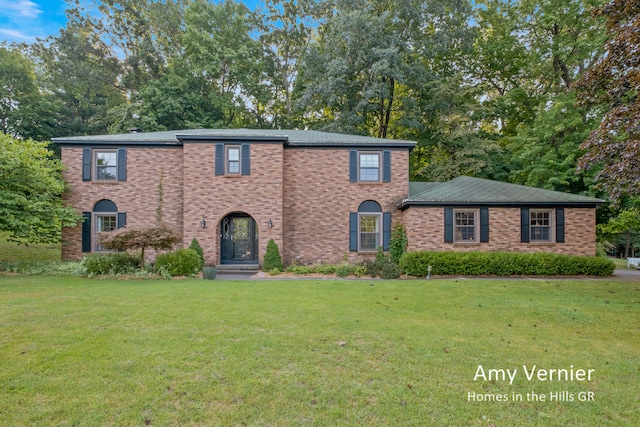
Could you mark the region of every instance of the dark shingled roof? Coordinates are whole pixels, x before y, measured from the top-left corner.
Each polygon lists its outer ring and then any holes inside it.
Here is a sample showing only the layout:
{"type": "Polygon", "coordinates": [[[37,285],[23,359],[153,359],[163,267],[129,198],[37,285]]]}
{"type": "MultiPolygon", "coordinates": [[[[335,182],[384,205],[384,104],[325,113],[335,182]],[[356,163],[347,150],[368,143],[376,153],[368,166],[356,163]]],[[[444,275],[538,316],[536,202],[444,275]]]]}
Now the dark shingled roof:
{"type": "Polygon", "coordinates": [[[606,202],[600,199],[579,195],[525,186],[473,177],[461,176],[450,181],[441,183],[410,183],[409,197],[400,204],[400,209],[412,205],[429,205],[433,206],[452,205],[502,205],[506,206],[525,205],[557,205],[596,206],[606,202]]]}
{"type": "Polygon", "coordinates": [[[413,148],[417,143],[413,141],[375,138],[366,136],[332,133],[309,130],[230,129],[229,129],[194,129],[185,130],[154,132],[144,132],[108,135],[81,136],[54,138],[53,142],[60,145],[92,145],[117,144],[133,146],[143,146],[147,145],[162,146],[179,146],[186,142],[223,141],[265,141],[282,142],[287,146],[344,147],[352,146],[413,148]]]}

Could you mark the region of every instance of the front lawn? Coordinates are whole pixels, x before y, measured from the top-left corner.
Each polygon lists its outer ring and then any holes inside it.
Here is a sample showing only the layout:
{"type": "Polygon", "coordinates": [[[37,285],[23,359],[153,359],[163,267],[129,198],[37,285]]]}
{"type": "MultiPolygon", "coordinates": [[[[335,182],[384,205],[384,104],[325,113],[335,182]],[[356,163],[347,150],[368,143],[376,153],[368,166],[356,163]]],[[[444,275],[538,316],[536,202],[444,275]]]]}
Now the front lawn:
{"type": "Polygon", "coordinates": [[[61,257],[61,244],[20,244],[8,241],[8,236],[4,233],[0,232],[0,262],[39,262],[60,261],[61,257]]]}
{"type": "Polygon", "coordinates": [[[634,426],[640,416],[637,398],[640,393],[640,283],[604,279],[560,280],[472,280],[356,281],[322,280],[211,281],[195,280],[151,281],[90,280],[82,277],[0,276],[0,426],[54,425],[155,426],[182,425],[328,425],[586,426],[634,426]],[[574,373],[574,380],[527,379],[523,366],[546,370],[565,369],[574,373]],[[478,376],[479,368],[492,373],[487,382],[478,376]],[[591,371],[590,380],[578,380],[580,370],[591,371]],[[499,375],[517,369],[513,381],[499,375]]]}

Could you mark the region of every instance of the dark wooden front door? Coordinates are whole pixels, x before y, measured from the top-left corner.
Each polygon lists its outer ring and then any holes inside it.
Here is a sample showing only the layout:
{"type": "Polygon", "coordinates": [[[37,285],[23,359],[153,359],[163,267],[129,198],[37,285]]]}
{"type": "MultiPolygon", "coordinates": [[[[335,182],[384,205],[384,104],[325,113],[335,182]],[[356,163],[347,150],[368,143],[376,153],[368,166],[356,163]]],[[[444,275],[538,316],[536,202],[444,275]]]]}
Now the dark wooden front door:
{"type": "Polygon", "coordinates": [[[241,213],[233,213],[223,219],[220,226],[221,244],[221,264],[254,264],[258,263],[258,230],[255,222],[251,216],[241,213]]]}

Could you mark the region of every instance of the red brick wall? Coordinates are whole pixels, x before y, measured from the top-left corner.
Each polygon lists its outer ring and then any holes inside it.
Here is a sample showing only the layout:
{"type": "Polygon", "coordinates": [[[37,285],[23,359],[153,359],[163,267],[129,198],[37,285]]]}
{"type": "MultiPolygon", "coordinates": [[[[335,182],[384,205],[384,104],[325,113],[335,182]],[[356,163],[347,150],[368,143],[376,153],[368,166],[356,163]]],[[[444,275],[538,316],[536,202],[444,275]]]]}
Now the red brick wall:
{"type": "MultiPolygon", "coordinates": [[[[155,224],[159,202],[159,186],[161,176],[163,192],[162,213],[163,220],[175,228],[178,233],[182,235],[182,150],[178,148],[127,148],[127,180],[118,182],[100,182],[82,181],[82,148],[64,147],[62,151],[62,161],[66,168],[63,175],[70,189],[64,198],[80,212],[90,212],[98,201],[105,199],[111,200],[116,204],[118,211],[127,213],[127,227],[143,227],[155,224]]],[[[82,259],[82,244],[81,225],[74,228],[63,228],[62,260],[82,259]]]]}
{"type": "Polygon", "coordinates": [[[259,232],[259,251],[260,263],[264,255],[268,241],[273,238],[282,252],[284,246],[283,239],[283,143],[253,143],[250,148],[250,175],[243,176],[239,175],[233,176],[215,175],[215,143],[185,143],[184,150],[184,241],[187,246],[193,237],[197,238],[203,249],[206,263],[220,263],[220,224],[224,217],[233,212],[243,212],[249,214],[256,222],[259,232]],[[199,225],[204,216],[207,225],[204,229],[199,225]],[[270,230],[266,225],[270,219],[274,225],[270,230]]]}
{"type": "Polygon", "coordinates": [[[405,210],[402,217],[407,233],[410,251],[429,250],[480,251],[550,252],[577,255],[595,255],[596,250],[595,243],[595,209],[585,208],[565,208],[565,243],[521,243],[520,220],[520,208],[489,208],[489,243],[444,243],[444,207],[418,207],[414,206],[405,210]]]}
{"type": "Polygon", "coordinates": [[[286,264],[296,260],[301,263],[314,263],[318,262],[335,263],[342,261],[345,253],[353,261],[363,257],[349,251],[349,212],[356,212],[361,202],[374,199],[385,211],[392,212],[393,222],[399,213],[395,207],[408,193],[408,150],[392,151],[392,175],[390,183],[354,183],[349,181],[349,149],[339,149],[289,148],[285,150],[284,171],[285,182],[284,197],[284,239],[287,244],[282,253],[286,264]]]}

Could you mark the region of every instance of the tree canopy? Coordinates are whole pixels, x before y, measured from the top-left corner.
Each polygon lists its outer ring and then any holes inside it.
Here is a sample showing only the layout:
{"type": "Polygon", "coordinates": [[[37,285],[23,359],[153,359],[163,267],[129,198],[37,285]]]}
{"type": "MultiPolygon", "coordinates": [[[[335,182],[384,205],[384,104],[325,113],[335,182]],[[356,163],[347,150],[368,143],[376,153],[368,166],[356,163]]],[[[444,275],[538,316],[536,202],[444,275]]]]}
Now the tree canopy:
{"type": "Polygon", "coordinates": [[[0,48],[0,131],[20,139],[124,132],[134,127],[147,131],[206,127],[307,128],[418,141],[409,159],[412,180],[442,181],[464,174],[598,196],[604,190],[614,196],[640,192],[639,181],[629,170],[638,170],[637,118],[638,66],[638,0],[616,0],[603,5],[603,0],[439,0],[426,2],[415,0],[269,0],[252,10],[239,1],[175,0],[95,0],[89,3],[69,2],[66,27],[46,40],[0,48]]]}
{"type": "Polygon", "coordinates": [[[59,160],[52,158],[53,152],[47,148],[47,143],[30,140],[17,140],[0,132],[0,231],[6,232],[11,240],[24,243],[51,243],[61,241],[61,226],[75,226],[80,218],[73,208],[64,205],[61,196],[65,189],[61,174],[62,166],[59,160]]]}
{"type": "Polygon", "coordinates": [[[587,151],[580,160],[580,170],[593,169],[597,171],[595,178],[614,200],[619,200],[625,195],[640,196],[640,4],[640,0],[613,0],[596,10],[596,15],[605,17],[607,39],[604,45],[604,55],[581,77],[576,86],[580,92],[580,105],[603,111],[604,115],[597,128],[593,130],[581,148],[587,151]]]}

